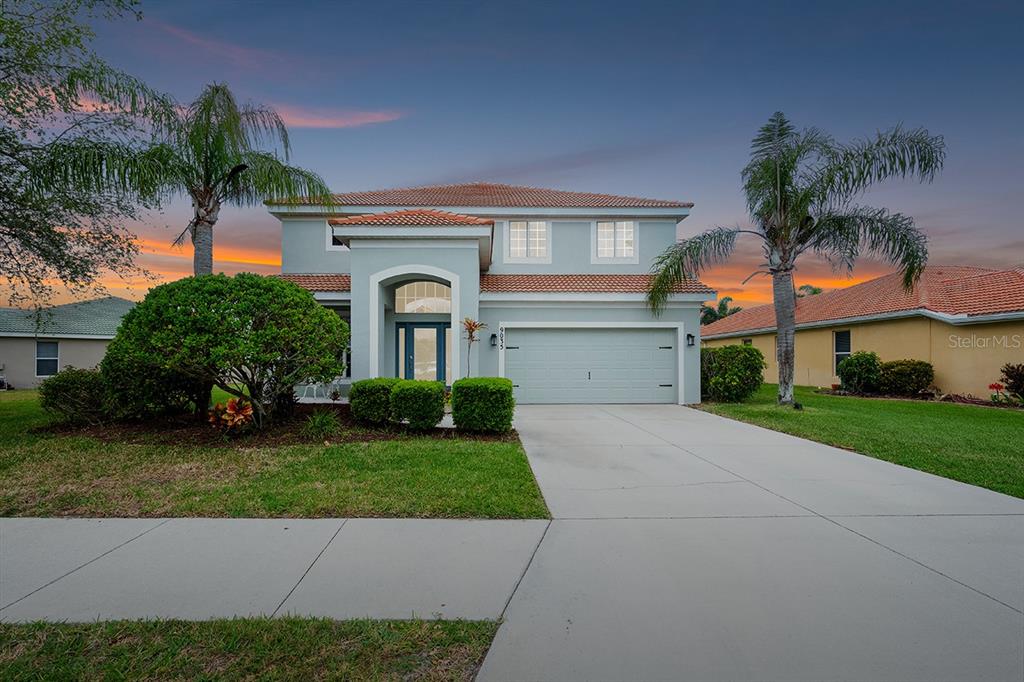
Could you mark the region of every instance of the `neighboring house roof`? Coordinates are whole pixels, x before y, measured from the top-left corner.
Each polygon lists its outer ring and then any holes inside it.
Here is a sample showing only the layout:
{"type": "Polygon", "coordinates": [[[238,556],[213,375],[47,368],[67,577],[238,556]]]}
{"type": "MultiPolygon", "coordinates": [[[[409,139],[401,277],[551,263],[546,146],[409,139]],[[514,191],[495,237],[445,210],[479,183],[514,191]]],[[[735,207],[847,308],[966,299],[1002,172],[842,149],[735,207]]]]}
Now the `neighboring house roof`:
{"type": "MultiPolygon", "coordinates": [[[[796,320],[798,326],[852,319],[867,321],[902,314],[920,314],[943,318],[963,318],[964,322],[980,316],[1020,313],[1024,318],[1024,270],[994,270],[977,266],[927,266],[919,282],[909,292],[903,287],[901,274],[897,272],[849,287],[797,299],[796,320]]],[[[702,336],[706,338],[741,335],[745,333],[775,331],[775,309],[769,304],[744,309],[727,317],[702,327],[702,336]]]]}
{"type": "MultiPolygon", "coordinates": [[[[692,202],[673,201],[595,193],[567,191],[496,183],[475,182],[391,189],[334,194],[335,201],[344,205],[383,206],[457,206],[552,208],[692,208],[692,202]]],[[[268,202],[280,204],[303,204],[308,200],[297,201],[268,202]]]]}
{"type": "Polygon", "coordinates": [[[478,217],[430,209],[409,209],[397,211],[330,219],[329,224],[334,226],[355,225],[404,226],[492,226],[495,221],[478,217]]]}
{"type": "MultiPolygon", "coordinates": [[[[558,293],[646,293],[652,275],[642,274],[485,274],[480,277],[480,292],[558,293]]],[[[313,292],[339,292],[350,291],[351,281],[349,274],[296,274],[288,273],[279,276],[313,292]]],[[[706,285],[696,280],[685,280],[674,289],[673,293],[693,293],[713,295],[713,291],[706,285]]]]}
{"type": "Polygon", "coordinates": [[[116,297],[106,297],[87,301],[60,305],[45,309],[38,316],[35,311],[11,308],[0,309],[0,336],[84,336],[106,338],[113,338],[123,316],[135,306],[134,302],[116,297]]]}
{"type": "Polygon", "coordinates": [[[351,290],[351,278],[349,274],[301,274],[287,273],[278,275],[282,279],[289,281],[311,292],[346,292],[351,290]]]}

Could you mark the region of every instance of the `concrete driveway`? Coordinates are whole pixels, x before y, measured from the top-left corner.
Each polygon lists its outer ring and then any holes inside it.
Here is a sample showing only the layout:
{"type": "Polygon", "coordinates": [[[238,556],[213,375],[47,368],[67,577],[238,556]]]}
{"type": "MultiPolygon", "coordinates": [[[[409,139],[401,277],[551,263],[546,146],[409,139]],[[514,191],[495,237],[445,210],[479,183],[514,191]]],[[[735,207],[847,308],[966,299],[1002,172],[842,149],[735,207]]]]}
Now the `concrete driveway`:
{"type": "Polygon", "coordinates": [[[481,680],[1022,680],[1024,665],[1024,501],[679,406],[521,406],[516,423],[554,518],[505,611],[505,618],[481,672],[481,680]]]}

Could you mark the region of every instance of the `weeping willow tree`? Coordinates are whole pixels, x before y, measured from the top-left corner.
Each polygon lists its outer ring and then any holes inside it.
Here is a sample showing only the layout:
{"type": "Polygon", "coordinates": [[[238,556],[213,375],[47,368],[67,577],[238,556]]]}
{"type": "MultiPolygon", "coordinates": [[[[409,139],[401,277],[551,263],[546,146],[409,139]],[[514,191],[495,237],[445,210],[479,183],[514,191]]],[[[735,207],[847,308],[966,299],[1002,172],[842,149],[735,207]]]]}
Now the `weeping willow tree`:
{"type": "Polygon", "coordinates": [[[750,161],[742,172],[743,187],[753,229],[717,227],[667,248],[653,263],[648,305],[656,312],[660,312],[676,284],[728,259],[742,234],[760,241],[765,259],[759,272],[771,275],[776,320],[779,404],[793,404],[795,301],[793,274],[799,256],[809,251],[830,261],[836,269],[851,272],[861,253],[869,253],[901,268],[905,288],[912,288],[926,265],[928,256],[925,235],[915,227],[912,217],[857,203],[866,191],[876,183],[893,178],[914,178],[929,183],[942,167],[945,155],[944,140],[923,129],[907,130],[897,127],[866,139],[841,144],[816,127],[797,130],[781,112],[776,112],[752,140],[750,161]]]}
{"type": "Polygon", "coordinates": [[[29,302],[42,307],[60,286],[76,294],[102,287],[103,274],[113,272],[126,278],[140,273],[133,262],[138,251],[134,237],[126,228],[153,199],[152,175],[142,158],[151,134],[173,120],[173,102],[138,80],[106,64],[89,48],[94,35],[89,22],[138,15],[131,0],[3,0],[0,4],[0,295],[13,305],[29,302]]]}
{"type": "Polygon", "coordinates": [[[191,198],[193,217],[175,242],[180,243],[189,235],[194,247],[194,275],[210,274],[213,267],[213,231],[223,205],[252,206],[267,200],[307,200],[324,205],[332,204],[331,192],[318,174],[289,164],[290,146],[287,129],[280,116],[272,109],[254,105],[240,105],[225,84],[211,84],[186,108],[179,110],[158,143],[147,152],[146,172],[151,174],[147,182],[156,186],[157,196],[163,199],[183,195],[191,198]]]}

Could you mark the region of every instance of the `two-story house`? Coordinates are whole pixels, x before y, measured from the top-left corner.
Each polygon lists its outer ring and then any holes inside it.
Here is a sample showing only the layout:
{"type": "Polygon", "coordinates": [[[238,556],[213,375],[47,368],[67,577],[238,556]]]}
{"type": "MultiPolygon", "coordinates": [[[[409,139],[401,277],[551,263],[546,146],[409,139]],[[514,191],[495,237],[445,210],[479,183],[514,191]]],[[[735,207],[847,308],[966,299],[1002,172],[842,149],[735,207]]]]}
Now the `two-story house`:
{"type": "Polygon", "coordinates": [[[451,381],[466,376],[509,376],[520,403],[699,403],[699,306],[715,293],[698,281],[683,282],[659,317],[652,314],[644,301],[652,260],[676,239],[676,225],[688,215],[691,203],[484,183],[472,183],[336,194],[336,207],[273,203],[268,210],[282,222],[282,276],[312,291],[315,297],[349,322],[352,332],[350,370],[352,380],[382,376],[451,381]],[[478,319],[488,325],[479,342],[470,346],[461,331],[464,318],[478,319]]]}

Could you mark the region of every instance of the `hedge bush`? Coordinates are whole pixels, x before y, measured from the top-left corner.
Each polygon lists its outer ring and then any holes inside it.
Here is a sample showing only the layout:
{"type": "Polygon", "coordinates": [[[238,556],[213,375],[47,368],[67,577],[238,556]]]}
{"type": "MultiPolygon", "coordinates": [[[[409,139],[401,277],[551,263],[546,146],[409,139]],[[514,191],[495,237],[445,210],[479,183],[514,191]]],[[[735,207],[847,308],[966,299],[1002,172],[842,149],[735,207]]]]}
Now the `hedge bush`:
{"type": "Polygon", "coordinates": [[[878,386],[879,392],[889,395],[914,396],[929,388],[934,380],[934,370],[932,365],[926,361],[907,359],[881,362],[878,386]]]}
{"type": "Polygon", "coordinates": [[[41,408],[64,422],[82,424],[97,424],[103,421],[107,413],[106,398],[107,394],[104,379],[98,370],[67,367],[42,382],[39,388],[39,397],[41,408]]]}
{"type": "Polygon", "coordinates": [[[867,351],[858,351],[853,353],[839,363],[836,370],[844,390],[854,393],[871,393],[878,390],[880,377],[880,359],[876,353],[867,351]]]}
{"type": "Polygon", "coordinates": [[[506,378],[494,377],[461,378],[452,384],[451,402],[453,422],[458,429],[473,432],[503,433],[511,430],[515,404],[512,381],[506,378]]]}
{"type": "Polygon", "coordinates": [[[759,389],[764,380],[763,372],[766,365],[763,354],[754,346],[729,345],[715,348],[702,348],[701,353],[701,389],[702,397],[719,402],[740,402],[749,398],[759,389]]]}
{"type": "Polygon", "coordinates": [[[407,421],[410,429],[420,431],[432,429],[440,422],[444,415],[445,395],[444,383],[436,381],[401,380],[391,388],[391,410],[393,418],[399,422],[407,421]]]}
{"type": "Polygon", "coordinates": [[[294,406],[294,385],[301,383],[330,381],[344,372],[343,357],[348,346],[349,328],[336,313],[321,306],[309,292],[280,278],[241,273],[231,277],[222,274],[188,277],[152,288],[132,312],[133,322],[143,332],[137,335],[138,349],[161,366],[207,385],[213,384],[235,396],[252,400],[257,427],[294,406]]]}
{"type": "Polygon", "coordinates": [[[353,382],[350,389],[349,398],[350,411],[354,419],[365,424],[377,426],[385,425],[392,420],[391,395],[392,388],[401,380],[396,378],[375,378],[353,382]]]}

